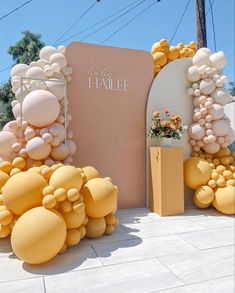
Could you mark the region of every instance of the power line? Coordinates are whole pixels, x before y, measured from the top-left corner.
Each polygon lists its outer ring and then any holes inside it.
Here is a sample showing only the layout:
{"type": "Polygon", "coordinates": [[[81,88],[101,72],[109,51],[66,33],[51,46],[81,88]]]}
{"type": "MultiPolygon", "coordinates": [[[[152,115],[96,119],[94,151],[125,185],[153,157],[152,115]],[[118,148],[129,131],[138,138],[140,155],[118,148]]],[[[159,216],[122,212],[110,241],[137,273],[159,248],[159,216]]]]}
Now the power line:
{"type": "Polygon", "coordinates": [[[9,66],[4,68],[0,70],[0,73],[5,71],[11,68],[12,66],[13,65],[9,65],[9,66]]]}
{"type": "Polygon", "coordinates": [[[72,35],[66,39],[62,40],[61,42],[57,43],[57,45],[61,44],[85,32],[98,25],[118,14],[124,10],[125,10],[140,1],[141,0],[136,0],[138,1],[135,1],[126,6],[119,10],[109,16],[106,17],[92,25],[84,29],[73,35],[72,35]]]}
{"type": "Polygon", "coordinates": [[[181,17],[175,30],[170,40],[170,45],[173,40],[176,34],[183,19],[186,13],[188,8],[191,1],[192,0],[188,0],[188,1],[181,17]]]}
{"type": "Polygon", "coordinates": [[[216,0],[213,0],[211,3],[211,4],[206,13],[206,17],[207,16],[211,9],[211,5],[212,7],[213,5],[215,1],[216,0]]]}
{"type": "Polygon", "coordinates": [[[53,44],[53,45],[57,44],[59,40],[61,40],[62,37],[66,34],[81,20],[99,1],[100,3],[100,0],[95,0],[85,11],[82,15],[77,18],[65,31],[61,34],[53,44]]]}
{"type": "Polygon", "coordinates": [[[212,21],[213,34],[214,46],[215,52],[217,51],[216,44],[216,37],[215,28],[214,17],[212,5],[212,1],[210,0],[209,1],[210,5],[210,9],[211,13],[212,21]]]}
{"type": "Polygon", "coordinates": [[[27,1],[21,5],[17,7],[8,13],[0,17],[0,21],[10,15],[16,11],[20,9],[26,5],[33,1],[34,0],[30,0],[28,1],[27,1]]]}
{"type": "Polygon", "coordinates": [[[162,0],[154,0],[154,2],[149,5],[143,10],[140,12],[134,17],[127,22],[118,29],[115,31],[109,36],[100,43],[101,44],[105,43],[105,42],[111,38],[125,27],[130,23],[140,16],[142,14],[145,12],[154,5],[161,1],[162,0]]]}
{"type": "Polygon", "coordinates": [[[96,33],[109,25],[120,18],[128,13],[134,9],[138,6],[148,0],[143,0],[141,1],[134,6],[123,13],[119,16],[110,21],[94,31],[86,36],[79,41],[82,41],[95,34],[96,33]]]}

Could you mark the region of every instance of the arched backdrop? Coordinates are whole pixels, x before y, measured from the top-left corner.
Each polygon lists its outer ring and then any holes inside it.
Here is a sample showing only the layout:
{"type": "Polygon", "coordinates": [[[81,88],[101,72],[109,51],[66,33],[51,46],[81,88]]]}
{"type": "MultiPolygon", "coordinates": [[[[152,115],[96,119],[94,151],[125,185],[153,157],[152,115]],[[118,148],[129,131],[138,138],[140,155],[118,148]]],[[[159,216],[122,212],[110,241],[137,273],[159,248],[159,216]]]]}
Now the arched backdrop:
{"type": "MultiPolygon", "coordinates": [[[[192,97],[188,95],[186,91],[191,85],[186,78],[186,70],[192,63],[192,58],[181,58],[183,59],[178,59],[171,62],[166,65],[155,78],[150,90],[147,106],[147,123],[147,129],[149,129],[151,122],[152,113],[157,110],[161,111],[166,108],[169,108],[173,114],[179,114],[183,120],[183,124],[187,126],[191,124],[192,119],[193,111],[192,97]]],[[[182,137],[180,141],[174,140],[173,141],[172,145],[178,147],[178,146],[183,147],[184,153],[184,159],[189,158],[191,153],[191,148],[188,142],[188,136],[186,130],[182,137]]],[[[155,141],[153,139],[147,138],[146,145],[147,143],[146,151],[147,173],[146,177],[147,185],[147,206],[150,193],[150,177],[149,154],[149,147],[155,145],[155,141]]],[[[185,187],[185,202],[187,203],[191,202],[191,197],[192,191],[185,187]]],[[[171,184],[170,180],[168,184],[171,184]]]]}

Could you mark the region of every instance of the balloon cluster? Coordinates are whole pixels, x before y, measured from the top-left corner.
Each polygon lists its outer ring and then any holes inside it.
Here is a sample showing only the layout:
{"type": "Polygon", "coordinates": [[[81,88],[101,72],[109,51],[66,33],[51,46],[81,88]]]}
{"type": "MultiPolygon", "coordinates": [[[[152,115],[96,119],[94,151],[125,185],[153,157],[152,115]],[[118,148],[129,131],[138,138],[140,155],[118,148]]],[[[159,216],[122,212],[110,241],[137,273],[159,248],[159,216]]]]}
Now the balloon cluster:
{"type": "Polygon", "coordinates": [[[31,167],[35,161],[39,164],[45,164],[51,166],[55,163],[62,162],[66,164],[72,164],[73,160],[72,157],[76,151],[76,143],[72,140],[73,136],[72,130],[67,127],[72,118],[68,110],[68,102],[65,97],[66,87],[66,83],[71,80],[72,68],[67,64],[67,60],[65,56],[65,47],[61,45],[58,49],[51,46],[47,46],[42,48],[39,54],[40,59],[27,65],[25,64],[18,64],[13,67],[11,71],[11,86],[16,98],[12,103],[12,109],[15,120],[8,122],[0,133],[0,161],[12,161],[15,157],[19,156],[26,159],[28,167],[31,167]]]}
{"type": "Polygon", "coordinates": [[[194,56],[194,55],[196,51],[196,43],[193,41],[186,45],[182,43],[180,43],[176,46],[170,46],[167,40],[163,39],[158,42],[154,43],[151,50],[154,61],[154,70],[155,76],[159,73],[162,68],[168,63],[174,60],[179,58],[190,57],[194,56]]]}
{"type": "Polygon", "coordinates": [[[230,124],[230,120],[225,115],[223,106],[232,101],[232,97],[228,91],[224,87],[224,85],[227,81],[227,77],[220,72],[226,64],[226,57],[222,51],[213,54],[208,48],[201,48],[196,53],[192,59],[193,65],[188,68],[187,73],[187,78],[193,85],[187,90],[188,94],[193,96],[193,103],[194,107],[193,122],[188,129],[188,133],[190,138],[190,144],[194,152],[199,152],[201,149],[208,153],[213,154],[217,153],[221,147],[225,148],[234,141],[234,132],[230,124]]]}
{"type": "Polygon", "coordinates": [[[79,168],[62,164],[56,164],[50,167],[45,165],[32,167],[25,171],[26,165],[26,160],[21,157],[17,157],[11,162],[0,162],[0,238],[4,238],[11,234],[11,242],[12,248],[16,256],[28,263],[35,264],[43,263],[51,259],[66,249],[79,243],[83,237],[96,238],[106,234],[111,234],[116,226],[118,221],[115,215],[117,208],[117,187],[113,185],[110,178],[102,178],[97,170],[90,166],[79,168]]]}
{"type": "Polygon", "coordinates": [[[195,190],[193,201],[196,206],[200,208],[208,208],[211,204],[220,212],[226,214],[235,214],[235,152],[231,153],[228,148],[221,148],[219,152],[213,155],[209,154],[202,154],[194,153],[193,156],[184,162],[184,181],[187,186],[195,190]],[[226,161],[225,165],[222,164],[226,161]]]}

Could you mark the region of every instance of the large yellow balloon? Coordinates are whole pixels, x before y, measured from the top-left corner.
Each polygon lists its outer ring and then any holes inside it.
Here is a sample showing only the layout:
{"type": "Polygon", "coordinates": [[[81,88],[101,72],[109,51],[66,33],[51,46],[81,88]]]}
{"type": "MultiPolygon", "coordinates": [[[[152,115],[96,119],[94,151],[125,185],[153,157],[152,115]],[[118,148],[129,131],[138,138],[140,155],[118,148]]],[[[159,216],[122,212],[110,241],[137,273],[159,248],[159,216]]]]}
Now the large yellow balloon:
{"type": "Polygon", "coordinates": [[[98,218],[106,216],[114,210],[117,204],[117,191],[118,193],[117,187],[112,184],[108,179],[100,178],[96,178],[89,181],[83,186],[81,190],[86,208],[86,213],[89,217],[98,218]]]}
{"type": "Polygon", "coordinates": [[[72,166],[63,166],[59,168],[55,170],[55,171],[50,178],[49,182],[49,186],[50,185],[56,188],[63,188],[67,191],[72,188],[78,189],[79,191],[82,185],[82,177],[80,171],[76,168],[72,166]]]}
{"type": "Polygon", "coordinates": [[[105,233],[106,227],[106,222],[104,217],[98,218],[90,218],[89,216],[88,221],[88,222],[86,226],[86,237],[89,238],[97,238],[101,236],[105,233]]]}
{"type": "Polygon", "coordinates": [[[21,259],[27,263],[34,264],[38,264],[43,263],[48,261],[57,255],[61,249],[65,241],[66,237],[66,226],[65,222],[63,218],[57,211],[53,210],[48,210],[43,207],[37,207],[28,211],[21,216],[15,224],[12,231],[11,238],[11,242],[12,248],[17,257],[21,259]]]}
{"type": "Polygon", "coordinates": [[[193,189],[197,189],[198,187],[202,185],[206,185],[210,178],[212,171],[210,166],[208,162],[205,160],[198,157],[192,157],[190,158],[184,162],[184,181],[187,186],[193,189]]]}
{"type": "Polygon", "coordinates": [[[235,214],[235,187],[231,185],[227,185],[226,187],[218,188],[215,192],[215,197],[213,201],[213,204],[216,209],[222,213],[226,214],[231,215],[235,214]]]}
{"type": "Polygon", "coordinates": [[[4,187],[3,192],[3,201],[6,207],[12,212],[17,215],[21,215],[28,210],[34,207],[41,205],[42,199],[42,193],[43,189],[47,186],[45,179],[40,175],[36,173],[30,172],[22,172],[15,175],[8,180],[4,187]]]}

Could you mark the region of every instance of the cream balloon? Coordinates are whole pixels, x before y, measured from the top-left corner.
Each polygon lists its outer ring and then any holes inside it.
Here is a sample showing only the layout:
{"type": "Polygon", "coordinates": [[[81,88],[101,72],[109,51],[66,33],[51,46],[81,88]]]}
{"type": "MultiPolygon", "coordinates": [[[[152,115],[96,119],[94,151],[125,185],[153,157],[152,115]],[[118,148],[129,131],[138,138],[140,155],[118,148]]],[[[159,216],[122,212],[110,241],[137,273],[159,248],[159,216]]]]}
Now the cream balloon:
{"type": "Polygon", "coordinates": [[[51,146],[43,141],[43,139],[39,137],[35,137],[27,142],[26,147],[26,151],[28,155],[31,159],[37,160],[41,160],[46,159],[49,155],[51,151],[51,146]]]}
{"type": "Polygon", "coordinates": [[[45,79],[46,77],[42,68],[38,67],[32,67],[28,69],[26,73],[26,77],[29,78],[33,79],[34,78],[45,79]]]}
{"type": "Polygon", "coordinates": [[[40,59],[46,59],[44,60],[49,61],[49,59],[53,54],[58,52],[58,51],[55,47],[51,46],[47,46],[43,47],[40,51],[39,55],[40,59]]]}
{"type": "Polygon", "coordinates": [[[57,118],[60,112],[60,106],[56,97],[51,93],[47,91],[43,90],[37,90],[28,94],[23,101],[22,110],[24,118],[25,119],[32,125],[38,127],[44,127],[54,122],[57,118]]]}
{"type": "Polygon", "coordinates": [[[29,68],[30,67],[26,64],[16,64],[11,70],[11,77],[15,77],[16,76],[21,77],[25,77],[26,73],[29,68]]]}

